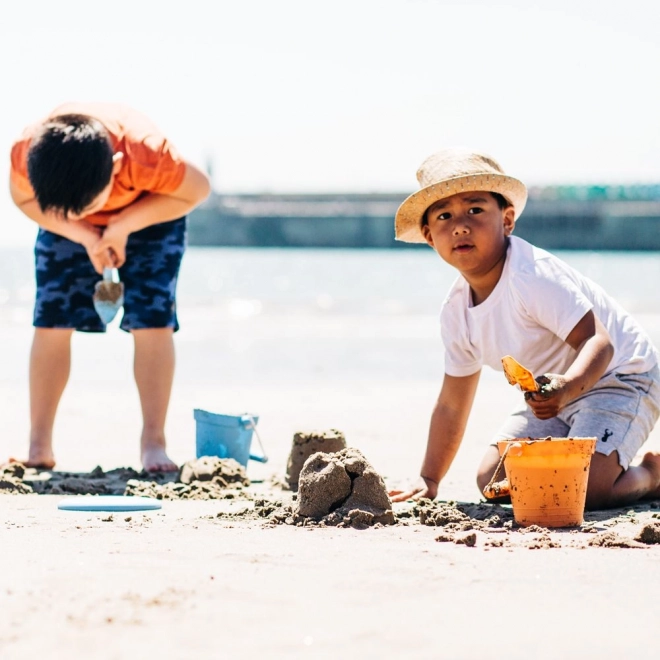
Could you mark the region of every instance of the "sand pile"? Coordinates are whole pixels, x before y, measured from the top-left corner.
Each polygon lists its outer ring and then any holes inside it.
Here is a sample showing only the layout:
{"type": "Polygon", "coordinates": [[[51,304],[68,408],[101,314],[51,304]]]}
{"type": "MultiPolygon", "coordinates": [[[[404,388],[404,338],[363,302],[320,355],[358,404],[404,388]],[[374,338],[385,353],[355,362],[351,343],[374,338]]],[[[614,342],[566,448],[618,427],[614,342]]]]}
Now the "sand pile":
{"type": "Polygon", "coordinates": [[[587,545],[591,547],[612,548],[646,548],[647,546],[643,543],[613,531],[606,531],[595,535],[594,538],[590,539],[587,545]]]}
{"type": "Polygon", "coordinates": [[[358,449],[348,448],[334,453],[316,453],[309,457],[299,474],[299,492],[293,505],[286,504],[281,500],[255,499],[253,505],[237,511],[219,512],[216,517],[249,520],[261,519],[269,526],[283,524],[310,527],[320,527],[331,526],[364,529],[368,527],[395,524],[395,517],[383,480],[358,449]]]}
{"type": "MultiPolygon", "coordinates": [[[[654,520],[640,525],[639,516],[650,514],[650,510],[656,507],[655,503],[638,505],[635,509],[612,516],[613,511],[589,512],[585,514],[585,523],[579,527],[550,529],[537,525],[521,527],[514,522],[512,508],[490,503],[462,503],[421,500],[410,509],[397,515],[402,524],[406,524],[405,517],[424,525],[441,527],[442,531],[434,538],[438,542],[449,542],[470,547],[497,548],[521,547],[533,550],[568,547],[585,549],[590,547],[616,549],[641,549],[660,542],[660,520],[654,520]]],[[[660,514],[651,514],[654,519],[660,514]]]]}
{"type": "Polygon", "coordinates": [[[511,529],[513,525],[513,513],[511,509],[496,504],[480,503],[464,503],[433,501],[426,499],[422,499],[412,508],[411,515],[417,516],[421,525],[444,527],[447,532],[453,532],[475,530],[511,529]]]}
{"type": "Polygon", "coordinates": [[[245,469],[242,465],[233,459],[222,459],[215,457],[203,457],[196,460],[185,463],[182,467],[177,481],[163,484],[135,479],[129,480],[126,485],[125,494],[130,495],[152,497],[158,499],[201,499],[205,500],[216,499],[233,499],[241,489],[250,485],[245,469]]]}
{"type": "Polygon", "coordinates": [[[25,471],[25,467],[20,463],[10,463],[0,467],[0,494],[25,494],[33,492],[32,488],[27,484],[23,482],[23,478],[25,471]]]}
{"type": "Polygon", "coordinates": [[[128,480],[138,478],[142,475],[146,478],[159,478],[159,475],[147,476],[147,473],[140,473],[131,468],[117,468],[106,472],[99,465],[88,473],[74,473],[68,472],[27,470],[23,480],[28,482],[36,493],[40,494],[63,495],[123,495],[128,480]]]}
{"type": "Polygon", "coordinates": [[[159,499],[231,499],[239,496],[242,489],[250,485],[244,467],[232,459],[221,459],[214,457],[204,457],[184,464],[179,473],[156,473],[138,472],[131,468],[118,468],[106,472],[99,466],[87,473],[77,473],[53,471],[40,471],[15,463],[0,467],[0,493],[67,495],[122,495],[147,496],[159,499]]]}
{"type": "Polygon", "coordinates": [[[331,454],[318,452],[307,459],[300,473],[298,498],[293,512],[296,516],[335,526],[349,526],[361,528],[377,524],[394,524],[395,520],[390,500],[383,480],[358,449],[348,448],[331,454]]]}
{"type": "Polygon", "coordinates": [[[644,525],[635,538],[638,541],[648,545],[660,543],[660,521],[652,521],[651,523],[644,525]]]}
{"type": "Polygon", "coordinates": [[[287,463],[286,482],[289,488],[294,491],[298,489],[299,475],[305,463],[310,456],[318,452],[331,453],[339,451],[347,447],[344,433],[335,429],[323,431],[299,432],[294,433],[292,446],[287,463]]]}

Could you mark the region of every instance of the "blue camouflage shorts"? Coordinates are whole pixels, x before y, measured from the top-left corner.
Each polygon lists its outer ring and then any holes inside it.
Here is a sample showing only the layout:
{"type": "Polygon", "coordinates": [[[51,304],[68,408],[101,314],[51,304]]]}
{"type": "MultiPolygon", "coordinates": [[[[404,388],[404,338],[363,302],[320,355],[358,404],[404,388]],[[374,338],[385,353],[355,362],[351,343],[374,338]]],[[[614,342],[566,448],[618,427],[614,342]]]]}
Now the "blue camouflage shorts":
{"type": "MultiPolygon", "coordinates": [[[[186,217],[177,220],[156,224],[129,235],[126,248],[126,261],[119,271],[120,278],[124,285],[123,317],[120,326],[124,332],[139,329],[172,327],[176,332],[179,327],[176,311],[175,293],[179,269],[186,244],[186,217]]],[[[106,327],[94,309],[92,297],[95,285],[102,278],[94,269],[83,246],[51,232],[40,229],[35,243],[36,296],[33,325],[42,328],[70,328],[86,332],[104,332],[106,327]]]]}

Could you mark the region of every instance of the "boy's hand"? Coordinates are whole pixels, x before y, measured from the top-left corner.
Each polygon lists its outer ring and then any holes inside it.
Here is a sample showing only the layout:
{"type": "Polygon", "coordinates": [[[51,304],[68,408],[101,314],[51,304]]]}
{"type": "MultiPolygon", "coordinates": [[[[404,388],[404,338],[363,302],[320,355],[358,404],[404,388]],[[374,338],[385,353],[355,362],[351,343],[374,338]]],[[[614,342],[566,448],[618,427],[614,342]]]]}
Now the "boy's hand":
{"type": "Polygon", "coordinates": [[[96,272],[102,274],[104,268],[110,268],[114,267],[114,261],[112,253],[107,250],[103,251],[97,251],[99,243],[101,239],[102,229],[82,221],[71,223],[66,228],[69,235],[67,237],[82,245],[86,250],[89,258],[96,272]]]}
{"type": "Polygon", "coordinates": [[[89,259],[97,273],[102,274],[105,267],[106,268],[111,268],[115,267],[115,260],[112,253],[107,250],[97,253],[94,246],[88,247],[85,245],[89,259]]]}
{"type": "Polygon", "coordinates": [[[126,245],[129,233],[123,224],[110,220],[101,237],[94,248],[94,252],[97,258],[105,253],[109,253],[114,256],[112,267],[120,268],[126,261],[126,245]]]}
{"type": "Polygon", "coordinates": [[[568,381],[563,375],[557,374],[547,373],[535,379],[541,385],[539,390],[535,392],[525,392],[525,399],[532,410],[536,418],[544,420],[549,419],[556,416],[563,407],[571,400],[568,391],[568,381]]]}
{"type": "Polygon", "coordinates": [[[438,488],[438,483],[428,478],[420,477],[410,490],[405,491],[401,490],[393,490],[388,493],[392,502],[400,502],[412,499],[416,500],[421,498],[436,499],[438,488]]]}

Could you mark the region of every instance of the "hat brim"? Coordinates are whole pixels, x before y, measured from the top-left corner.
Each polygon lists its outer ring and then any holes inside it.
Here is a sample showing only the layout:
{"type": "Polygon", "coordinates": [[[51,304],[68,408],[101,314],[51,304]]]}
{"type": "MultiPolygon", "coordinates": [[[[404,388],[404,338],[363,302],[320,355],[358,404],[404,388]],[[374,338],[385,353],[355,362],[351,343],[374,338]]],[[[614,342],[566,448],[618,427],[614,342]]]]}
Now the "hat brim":
{"type": "Polygon", "coordinates": [[[395,218],[395,240],[413,243],[426,243],[422,230],[422,221],[425,211],[435,202],[459,193],[475,191],[485,191],[498,193],[505,197],[513,205],[515,212],[515,220],[519,217],[525,206],[527,199],[527,188],[521,181],[510,176],[490,173],[475,175],[465,175],[445,180],[423,188],[409,196],[398,208],[395,218]]]}

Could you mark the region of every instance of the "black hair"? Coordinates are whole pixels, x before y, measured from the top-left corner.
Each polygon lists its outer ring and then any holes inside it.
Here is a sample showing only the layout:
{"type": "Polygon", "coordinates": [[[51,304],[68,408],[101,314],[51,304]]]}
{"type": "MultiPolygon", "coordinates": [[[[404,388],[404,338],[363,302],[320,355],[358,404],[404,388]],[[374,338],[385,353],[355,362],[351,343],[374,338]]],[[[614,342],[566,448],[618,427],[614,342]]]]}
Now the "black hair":
{"type": "MultiPolygon", "coordinates": [[[[496,192],[488,191],[492,195],[501,211],[513,205],[504,197],[504,196],[496,192]]],[[[428,215],[427,217],[428,207],[423,214],[421,226],[423,227],[428,224],[428,215]]]]}
{"type": "Polygon", "coordinates": [[[504,196],[499,193],[493,192],[491,190],[491,194],[495,199],[497,203],[500,210],[504,210],[513,204],[504,197],[504,196]]]}
{"type": "Polygon", "coordinates": [[[71,212],[77,215],[83,212],[110,183],[113,169],[113,149],[109,134],[101,122],[89,116],[77,114],[65,114],[48,119],[32,139],[27,156],[28,177],[35,192],[36,199],[42,212],[53,210],[64,218],[71,212]]]}

